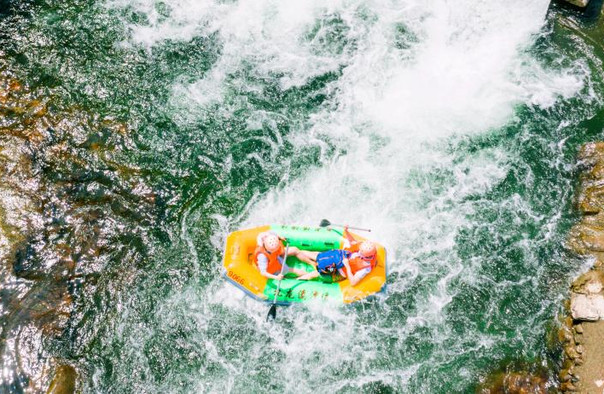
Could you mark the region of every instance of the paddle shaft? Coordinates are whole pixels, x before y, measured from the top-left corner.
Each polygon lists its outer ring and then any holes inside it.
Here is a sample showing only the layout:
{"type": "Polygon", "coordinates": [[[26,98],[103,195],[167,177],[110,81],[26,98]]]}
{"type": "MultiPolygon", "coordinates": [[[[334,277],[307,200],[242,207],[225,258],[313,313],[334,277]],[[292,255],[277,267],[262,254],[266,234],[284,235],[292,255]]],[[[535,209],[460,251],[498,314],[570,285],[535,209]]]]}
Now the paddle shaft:
{"type": "MultiPolygon", "coordinates": [[[[281,267],[280,275],[282,275],[285,267],[286,261],[288,254],[289,245],[286,245],[286,247],[282,264],[282,269],[281,267]]],[[[282,277],[278,282],[277,290],[276,290],[273,302],[273,305],[275,305],[277,301],[278,296],[282,280],[282,277]]]]}
{"type": "MultiPolygon", "coordinates": [[[[270,308],[269,309],[266,320],[267,320],[268,322],[269,318],[275,319],[276,318],[277,300],[280,289],[282,278],[280,278],[278,282],[278,284],[273,301],[270,308]]],[[[286,244],[286,247],[282,264],[282,267],[280,272],[280,276],[282,275],[284,270],[287,258],[288,253],[289,245],[286,244]]]]}
{"type": "MultiPolygon", "coordinates": [[[[334,224],[325,219],[323,219],[323,221],[321,223],[321,227],[329,226],[333,226],[346,227],[346,225],[338,224],[334,224]]],[[[351,226],[348,226],[349,230],[350,229],[361,231],[371,232],[371,229],[368,229],[351,226]]]]}

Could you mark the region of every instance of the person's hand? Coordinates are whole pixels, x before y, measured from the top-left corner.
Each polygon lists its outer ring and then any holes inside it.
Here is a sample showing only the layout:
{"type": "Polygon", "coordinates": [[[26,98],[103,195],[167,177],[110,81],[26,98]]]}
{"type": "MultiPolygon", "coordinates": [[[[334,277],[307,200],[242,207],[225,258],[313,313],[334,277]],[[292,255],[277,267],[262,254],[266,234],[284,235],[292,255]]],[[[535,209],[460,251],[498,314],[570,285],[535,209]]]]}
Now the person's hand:
{"type": "Polygon", "coordinates": [[[276,276],[276,280],[281,280],[285,277],[284,276],[283,274],[279,274],[277,275],[276,276]]]}

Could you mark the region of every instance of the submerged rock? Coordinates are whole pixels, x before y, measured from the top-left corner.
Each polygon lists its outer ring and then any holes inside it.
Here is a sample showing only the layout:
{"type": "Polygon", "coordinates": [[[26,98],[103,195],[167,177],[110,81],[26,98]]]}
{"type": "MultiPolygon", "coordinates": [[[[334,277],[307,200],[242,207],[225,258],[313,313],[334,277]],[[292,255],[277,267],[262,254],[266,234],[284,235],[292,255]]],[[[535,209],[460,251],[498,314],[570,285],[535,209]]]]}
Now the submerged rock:
{"type": "Polygon", "coordinates": [[[565,0],[569,3],[579,7],[585,7],[588,5],[589,1],[590,0],[565,0]]]}
{"type": "MultiPolygon", "coordinates": [[[[84,286],[94,286],[96,276],[110,267],[109,255],[117,255],[124,261],[125,268],[120,268],[120,277],[128,278],[130,273],[145,256],[145,250],[136,242],[154,222],[155,196],[146,184],[141,170],[127,163],[120,154],[130,142],[127,126],[110,118],[104,118],[77,108],[67,108],[44,90],[37,92],[15,80],[2,64],[0,57],[0,200],[0,289],[2,328],[0,332],[0,354],[5,378],[16,392],[26,391],[41,392],[48,387],[47,371],[53,368],[54,358],[42,343],[56,340],[64,334],[72,315],[74,303],[84,286]]],[[[59,376],[76,376],[67,372],[71,366],[57,369],[59,376]]],[[[52,387],[70,387],[64,383],[52,387]]]]}
{"type": "Polygon", "coordinates": [[[531,394],[543,394],[547,393],[547,379],[545,376],[537,375],[531,373],[513,372],[507,373],[498,373],[488,378],[486,383],[485,383],[476,391],[481,394],[497,394],[501,393],[518,394],[522,393],[531,394]]]}
{"type": "Polygon", "coordinates": [[[76,386],[77,372],[72,366],[68,365],[60,365],[57,369],[48,389],[47,394],[74,394],[76,386]]]}

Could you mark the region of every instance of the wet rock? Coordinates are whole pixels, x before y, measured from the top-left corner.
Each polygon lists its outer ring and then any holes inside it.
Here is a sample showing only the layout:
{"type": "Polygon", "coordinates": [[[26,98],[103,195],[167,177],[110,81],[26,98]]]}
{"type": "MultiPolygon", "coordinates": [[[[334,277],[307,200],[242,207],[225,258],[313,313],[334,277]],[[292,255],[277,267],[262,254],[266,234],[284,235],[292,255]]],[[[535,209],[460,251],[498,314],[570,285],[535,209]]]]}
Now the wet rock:
{"type": "Polygon", "coordinates": [[[585,7],[588,5],[589,0],[566,0],[567,2],[576,6],[584,8],[585,7]]]}
{"type": "Polygon", "coordinates": [[[580,357],[580,355],[577,351],[573,344],[567,344],[564,348],[565,353],[568,358],[574,360],[580,357]]]}
{"type": "Polygon", "coordinates": [[[587,187],[581,192],[579,197],[577,201],[578,210],[585,214],[596,214],[601,212],[604,205],[604,191],[599,187],[587,187]]]}
{"type": "Polygon", "coordinates": [[[572,377],[572,365],[570,368],[562,369],[558,375],[561,382],[570,381],[572,377]]]}
{"type": "Polygon", "coordinates": [[[564,363],[559,375],[561,383],[559,389],[563,392],[596,392],[601,390],[594,387],[595,378],[600,377],[604,383],[602,367],[604,360],[604,352],[602,348],[604,341],[604,283],[604,193],[604,142],[585,144],[579,153],[579,163],[584,170],[580,177],[580,185],[577,200],[577,207],[584,215],[579,223],[574,226],[569,233],[568,246],[577,253],[593,259],[593,268],[575,279],[571,285],[570,314],[565,320],[571,319],[573,341],[568,341],[567,332],[558,332],[564,351],[564,363]]]}
{"type": "Polygon", "coordinates": [[[528,393],[543,394],[547,393],[547,379],[543,376],[536,375],[529,373],[511,372],[509,373],[500,373],[490,378],[489,382],[482,386],[478,391],[480,394],[503,393],[528,393]]]}
{"type": "Polygon", "coordinates": [[[604,288],[604,272],[600,271],[592,270],[581,275],[572,282],[571,288],[574,293],[590,295],[600,294],[604,288]]]}
{"type": "Polygon", "coordinates": [[[57,368],[54,376],[47,391],[47,394],[71,394],[75,392],[77,375],[76,370],[72,366],[68,365],[62,365],[57,368]]]}
{"type": "Polygon", "coordinates": [[[574,226],[570,231],[568,243],[569,247],[577,253],[582,255],[586,255],[592,252],[604,252],[604,228],[597,226],[587,224],[582,222],[574,226]]]}
{"type": "Polygon", "coordinates": [[[604,318],[604,295],[589,295],[573,293],[571,295],[571,313],[574,320],[595,321],[604,318]]]}
{"type": "Polygon", "coordinates": [[[582,338],[580,334],[575,333],[573,336],[574,340],[574,343],[578,345],[581,344],[582,340],[582,338]]]}
{"type": "Polygon", "coordinates": [[[594,165],[598,162],[604,162],[604,142],[591,142],[585,144],[580,148],[577,156],[579,163],[589,167],[594,165]]]}
{"type": "Polygon", "coordinates": [[[562,369],[566,369],[568,370],[574,368],[575,364],[573,361],[574,360],[565,359],[562,365],[562,369]]]}
{"type": "Polygon", "coordinates": [[[569,381],[570,382],[565,382],[560,385],[560,390],[563,392],[573,392],[577,391],[577,388],[573,383],[569,381]]]}
{"type": "Polygon", "coordinates": [[[587,215],[592,215],[601,212],[604,208],[604,148],[601,143],[591,143],[583,146],[579,153],[579,161],[585,168],[580,177],[580,185],[577,197],[577,207],[579,211],[587,215]]]}
{"type": "MultiPolygon", "coordinates": [[[[107,271],[109,256],[115,255],[130,262],[118,275],[130,278],[145,258],[146,251],[141,248],[130,254],[123,252],[123,244],[135,244],[155,219],[153,189],[146,184],[144,172],[121,158],[120,154],[131,141],[126,124],[87,112],[80,108],[69,108],[48,94],[48,90],[32,91],[7,74],[0,57],[0,180],[0,298],[5,311],[0,332],[0,352],[15,383],[14,392],[43,392],[46,388],[52,354],[46,353],[43,344],[65,335],[74,305],[73,298],[78,296],[77,287],[92,284],[73,278],[89,278],[107,271]],[[17,350],[8,349],[18,343],[17,350]]],[[[52,387],[70,387],[59,383],[52,387]]],[[[59,370],[59,376],[69,376],[59,370]]]]}
{"type": "Polygon", "coordinates": [[[568,328],[566,327],[561,327],[558,332],[558,336],[559,342],[563,344],[567,343],[572,342],[574,338],[573,338],[572,334],[568,328]]]}

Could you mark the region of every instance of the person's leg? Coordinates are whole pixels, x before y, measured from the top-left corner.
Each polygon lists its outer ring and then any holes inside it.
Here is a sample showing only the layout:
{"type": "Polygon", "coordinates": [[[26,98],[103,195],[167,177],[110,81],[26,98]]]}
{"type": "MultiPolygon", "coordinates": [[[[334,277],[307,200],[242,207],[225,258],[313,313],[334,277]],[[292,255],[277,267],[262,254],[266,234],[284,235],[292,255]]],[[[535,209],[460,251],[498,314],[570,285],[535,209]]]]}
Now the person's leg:
{"type": "Polygon", "coordinates": [[[287,266],[287,262],[283,268],[282,275],[283,273],[284,277],[289,273],[293,273],[297,275],[295,276],[300,276],[296,273],[295,273],[294,269],[288,265],[287,266]]]}
{"type": "Polygon", "coordinates": [[[284,276],[288,274],[289,273],[291,273],[297,276],[298,277],[307,274],[307,271],[305,270],[291,267],[286,263],[283,269],[283,274],[284,276]]]}
{"type": "Polygon", "coordinates": [[[299,277],[307,274],[308,272],[302,269],[294,268],[290,268],[290,272],[294,273],[295,274],[299,277]]]}
{"type": "Polygon", "coordinates": [[[294,256],[301,261],[314,267],[316,266],[316,258],[319,252],[315,252],[302,250],[296,247],[290,247],[288,252],[288,256],[294,256]]]}
{"type": "Polygon", "coordinates": [[[307,273],[297,278],[299,280],[309,280],[315,278],[319,276],[319,272],[315,270],[314,271],[307,273]]]}

